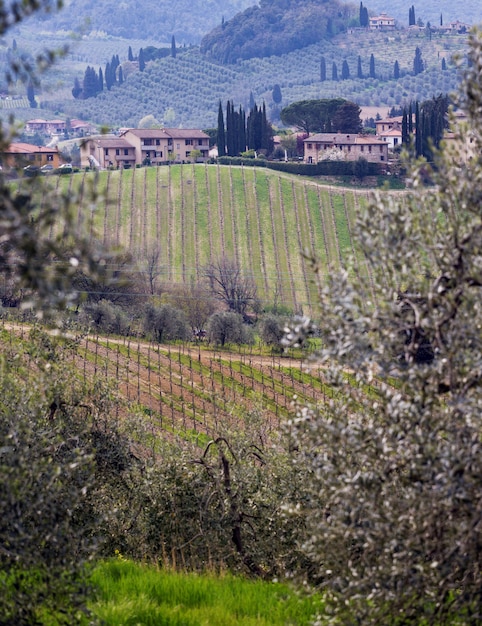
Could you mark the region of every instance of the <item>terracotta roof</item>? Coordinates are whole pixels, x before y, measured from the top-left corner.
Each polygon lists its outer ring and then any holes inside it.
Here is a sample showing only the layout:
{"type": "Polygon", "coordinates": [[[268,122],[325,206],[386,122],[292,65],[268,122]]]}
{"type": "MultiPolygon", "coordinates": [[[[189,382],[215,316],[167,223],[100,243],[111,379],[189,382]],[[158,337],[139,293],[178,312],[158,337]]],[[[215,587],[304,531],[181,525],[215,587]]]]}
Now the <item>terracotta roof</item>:
{"type": "Polygon", "coordinates": [[[201,138],[203,139],[210,138],[207,134],[200,130],[194,129],[181,129],[164,128],[160,129],[128,129],[123,132],[123,135],[130,133],[136,136],[147,138],[160,138],[183,139],[201,138]]]}
{"type": "Polygon", "coordinates": [[[134,147],[126,140],[122,138],[118,137],[97,137],[92,139],[98,145],[103,148],[129,148],[134,149],[134,147]]]}
{"type": "Polygon", "coordinates": [[[379,135],[384,137],[391,136],[400,136],[402,135],[402,131],[399,129],[391,129],[389,130],[380,132],[379,135]]]}
{"type": "Polygon", "coordinates": [[[354,144],[373,145],[385,144],[386,143],[372,136],[364,136],[355,134],[335,133],[319,133],[309,137],[304,140],[304,143],[308,142],[331,143],[339,145],[350,145],[354,144]]]}
{"type": "Polygon", "coordinates": [[[49,154],[58,152],[58,148],[49,148],[47,147],[34,145],[26,143],[19,142],[17,143],[12,143],[5,152],[18,154],[47,153],[49,154]]]}

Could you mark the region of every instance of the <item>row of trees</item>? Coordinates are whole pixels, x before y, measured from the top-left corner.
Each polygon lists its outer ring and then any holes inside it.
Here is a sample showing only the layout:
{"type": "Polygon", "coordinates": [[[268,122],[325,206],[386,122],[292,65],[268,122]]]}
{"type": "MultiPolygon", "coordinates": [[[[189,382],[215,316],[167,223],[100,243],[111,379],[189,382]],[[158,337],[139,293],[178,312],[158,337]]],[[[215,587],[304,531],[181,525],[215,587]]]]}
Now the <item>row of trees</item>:
{"type": "Polygon", "coordinates": [[[420,103],[417,101],[408,105],[402,109],[402,144],[411,148],[417,157],[424,156],[427,160],[432,161],[433,159],[434,150],[438,150],[445,131],[448,129],[448,109],[450,102],[449,96],[440,94],[440,95],[424,102],[420,103]]]}
{"type": "Polygon", "coordinates": [[[267,118],[265,102],[260,108],[255,103],[247,117],[242,107],[235,111],[233,101],[228,101],[226,107],[226,123],[224,119],[224,115],[221,101],[219,103],[218,114],[217,137],[218,152],[219,156],[237,156],[248,149],[258,152],[262,151],[266,154],[271,154],[273,147],[273,129],[267,118]]]}
{"type": "MultiPolygon", "coordinates": [[[[350,68],[346,59],[342,61],[341,80],[346,80],[351,78],[350,68]]],[[[320,63],[320,81],[323,82],[327,80],[327,66],[325,57],[322,57],[320,63]]],[[[375,65],[375,58],[372,52],[370,57],[369,66],[369,78],[376,78],[375,65]]],[[[338,67],[335,61],[332,62],[331,81],[339,81],[338,67]]],[[[357,64],[357,78],[362,79],[366,77],[363,72],[361,56],[359,54],[357,64]]]]}
{"type": "MultiPolygon", "coordinates": [[[[367,76],[363,70],[361,55],[358,55],[357,65],[356,78],[363,79],[368,77],[375,79],[377,76],[375,58],[373,53],[371,53],[369,63],[369,71],[367,76]]],[[[417,46],[415,52],[413,63],[413,75],[417,75],[424,71],[425,65],[422,56],[422,50],[417,46]]],[[[320,82],[328,80],[326,57],[322,56],[320,62],[320,82]]],[[[346,59],[342,61],[341,80],[346,80],[352,78],[349,65],[346,59]]],[[[340,79],[337,63],[333,60],[331,71],[331,81],[337,81],[340,79]]],[[[393,76],[394,79],[399,79],[401,74],[399,63],[397,59],[394,63],[393,76]]],[[[446,62],[444,57],[442,60],[442,70],[446,70],[446,62]]]]}
{"type": "Polygon", "coordinates": [[[94,68],[88,66],[85,71],[82,86],[76,77],[72,94],[75,99],[87,99],[96,96],[104,90],[104,84],[108,91],[116,84],[122,85],[124,81],[122,66],[120,64],[119,55],[113,55],[111,61],[106,64],[104,74],[101,67],[97,73],[94,68]]]}

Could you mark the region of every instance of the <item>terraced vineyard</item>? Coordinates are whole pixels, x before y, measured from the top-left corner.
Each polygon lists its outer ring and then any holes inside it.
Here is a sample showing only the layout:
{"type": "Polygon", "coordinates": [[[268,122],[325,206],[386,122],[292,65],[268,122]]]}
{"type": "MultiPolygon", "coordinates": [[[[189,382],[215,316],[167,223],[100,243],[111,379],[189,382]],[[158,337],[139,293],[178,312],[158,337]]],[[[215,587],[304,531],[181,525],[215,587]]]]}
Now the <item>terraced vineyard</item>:
{"type": "MultiPolygon", "coordinates": [[[[344,265],[349,255],[355,254],[354,270],[361,276],[367,273],[364,260],[357,249],[353,235],[357,212],[368,202],[369,192],[365,190],[344,190],[261,168],[186,164],[166,167],[100,172],[97,184],[100,197],[94,209],[88,203],[82,191],[78,210],[78,223],[84,223],[88,216],[93,215],[92,234],[110,246],[121,246],[130,251],[141,269],[154,245],[160,248],[161,279],[170,282],[189,282],[201,279],[203,266],[225,255],[237,261],[241,268],[255,278],[263,304],[272,304],[275,297],[296,312],[310,313],[315,309],[316,292],[304,253],[314,251],[320,260],[322,271],[327,273],[344,265]]],[[[69,177],[52,177],[51,184],[80,191],[92,181],[94,174],[86,172],[69,177]]]]}

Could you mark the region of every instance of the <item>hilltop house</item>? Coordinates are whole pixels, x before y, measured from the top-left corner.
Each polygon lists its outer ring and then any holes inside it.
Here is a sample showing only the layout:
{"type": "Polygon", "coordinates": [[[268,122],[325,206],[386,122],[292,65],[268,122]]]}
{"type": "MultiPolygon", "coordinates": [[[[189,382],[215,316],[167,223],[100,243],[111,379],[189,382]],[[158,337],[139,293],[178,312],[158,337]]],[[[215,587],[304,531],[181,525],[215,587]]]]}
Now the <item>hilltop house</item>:
{"type": "Polygon", "coordinates": [[[151,164],[156,165],[171,162],[184,162],[192,160],[192,151],[197,150],[201,156],[195,155],[198,160],[206,161],[209,157],[209,137],[204,131],[189,129],[128,129],[123,131],[119,137],[111,136],[100,136],[87,138],[81,145],[81,167],[92,165],[92,156],[97,162],[97,167],[128,167],[151,164]]]}
{"type": "Polygon", "coordinates": [[[378,16],[369,17],[369,28],[372,30],[385,30],[383,31],[395,30],[395,18],[389,16],[385,13],[382,13],[378,16]]]}
{"type": "Polygon", "coordinates": [[[29,165],[40,167],[47,164],[51,164],[56,169],[60,164],[60,158],[57,148],[38,146],[26,143],[18,142],[20,143],[13,143],[5,150],[0,155],[2,167],[20,168],[29,165]]]}
{"type": "Polygon", "coordinates": [[[327,159],[353,161],[359,160],[357,158],[364,157],[368,162],[377,163],[387,163],[388,159],[388,143],[372,136],[368,136],[353,134],[331,133],[319,133],[308,137],[304,141],[304,163],[316,163],[327,159]]]}

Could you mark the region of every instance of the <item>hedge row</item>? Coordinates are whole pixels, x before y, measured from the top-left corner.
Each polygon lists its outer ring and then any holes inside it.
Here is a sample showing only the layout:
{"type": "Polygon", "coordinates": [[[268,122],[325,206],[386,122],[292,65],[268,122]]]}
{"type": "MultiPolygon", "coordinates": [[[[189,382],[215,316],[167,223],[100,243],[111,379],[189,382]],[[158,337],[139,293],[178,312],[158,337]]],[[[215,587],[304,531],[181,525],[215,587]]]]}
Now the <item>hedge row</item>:
{"type": "MultiPolygon", "coordinates": [[[[265,167],[278,171],[294,174],[309,176],[319,176],[323,175],[340,176],[346,175],[350,176],[354,175],[354,166],[357,161],[322,161],[315,164],[309,164],[294,162],[288,162],[268,161],[264,159],[254,159],[239,157],[229,157],[226,156],[218,158],[218,163],[222,165],[239,165],[265,167]]],[[[379,175],[382,171],[384,164],[367,162],[366,166],[367,168],[366,175],[371,176],[379,175]]]]}

